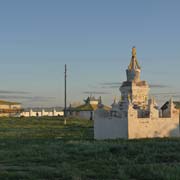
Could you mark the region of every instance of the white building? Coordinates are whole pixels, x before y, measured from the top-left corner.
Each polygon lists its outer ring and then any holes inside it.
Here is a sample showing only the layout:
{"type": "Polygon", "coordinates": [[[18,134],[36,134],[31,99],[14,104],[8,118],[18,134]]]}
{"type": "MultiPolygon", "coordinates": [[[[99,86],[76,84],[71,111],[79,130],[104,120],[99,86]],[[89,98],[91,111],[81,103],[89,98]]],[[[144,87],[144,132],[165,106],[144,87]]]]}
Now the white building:
{"type": "Polygon", "coordinates": [[[136,55],[136,50],[133,46],[132,53],[132,57],[129,65],[127,71],[126,69],[127,80],[123,82],[120,88],[122,99],[118,102],[115,101],[112,105],[111,113],[101,109],[97,109],[95,113],[94,130],[94,135],[95,139],[107,139],[124,138],[128,139],[141,138],[164,137],[172,137],[180,135],[179,130],[179,110],[176,109],[172,100],[170,100],[166,107],[167,108],[159,109],[156,102],[154,98],[148,98],[149,89],[148,82],[140,80],[141,69],[138,63],[136,55]]]}

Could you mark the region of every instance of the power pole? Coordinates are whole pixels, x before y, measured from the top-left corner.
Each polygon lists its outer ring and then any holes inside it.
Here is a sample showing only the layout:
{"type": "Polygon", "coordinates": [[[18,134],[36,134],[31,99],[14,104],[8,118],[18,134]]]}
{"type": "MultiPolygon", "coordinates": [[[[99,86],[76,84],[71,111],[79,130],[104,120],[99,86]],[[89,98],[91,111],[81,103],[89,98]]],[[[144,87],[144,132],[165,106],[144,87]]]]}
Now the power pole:
{"type": "Polygon", "coordinates": [[[67,77],[67,67],[65,63],[65,65],[64,79],[64,124],[66,124],[67,110],[67,81],[66,83],[67,77]]]}

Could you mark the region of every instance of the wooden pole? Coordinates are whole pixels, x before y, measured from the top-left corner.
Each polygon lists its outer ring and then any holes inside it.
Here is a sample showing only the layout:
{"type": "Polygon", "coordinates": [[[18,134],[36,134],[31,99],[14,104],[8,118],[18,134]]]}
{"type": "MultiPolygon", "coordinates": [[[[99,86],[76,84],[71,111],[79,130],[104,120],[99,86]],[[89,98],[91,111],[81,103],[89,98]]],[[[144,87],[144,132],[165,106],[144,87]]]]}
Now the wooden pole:
{"type": "Polygon", "coordinates": [[[64,79],[64,124],[66,125],[67,109],[67,81],[66,83],[67,79],[67,67],[65,63],[65,65],[64,79]]]}

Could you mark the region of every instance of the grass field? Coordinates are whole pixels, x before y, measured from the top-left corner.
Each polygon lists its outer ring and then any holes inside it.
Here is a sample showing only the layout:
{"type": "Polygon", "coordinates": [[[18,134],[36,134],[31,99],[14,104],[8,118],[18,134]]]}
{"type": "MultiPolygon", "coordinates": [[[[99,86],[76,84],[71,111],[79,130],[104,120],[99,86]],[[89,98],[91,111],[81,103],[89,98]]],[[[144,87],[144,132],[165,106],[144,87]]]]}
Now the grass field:
{"type": "Polygon", "coordinates": [[[157,180],[172,179],[170,180],[180,179],[180,139],[158,139],[136,140],[126,141],[128,140],[98,141],[93,141],[93,125],[92,121],[73,119],[69,119],[66,126],[63,125],[63,119],[56,117],[58,118],[6,118],[0,119],[0,180],[5,179],[68,179],[66,180],[106,179],[110,180],[117,179],[133,179],[142,180],[149,179],[157,180]]]}

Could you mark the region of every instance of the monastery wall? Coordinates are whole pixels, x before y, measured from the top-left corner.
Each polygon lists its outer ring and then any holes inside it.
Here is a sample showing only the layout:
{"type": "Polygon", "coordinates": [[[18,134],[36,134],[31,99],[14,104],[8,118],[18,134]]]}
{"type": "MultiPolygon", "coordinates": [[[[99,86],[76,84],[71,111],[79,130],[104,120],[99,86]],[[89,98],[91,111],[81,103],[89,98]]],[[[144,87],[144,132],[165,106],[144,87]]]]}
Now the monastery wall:
{"type": "Polygon", "coordinates": [[[179,121],[179,116],[172,118],[129,118],[128,123],[128,139],[143,138],[163,137],[176,137],[180,136],[179,121]]]}
{"type": "Polygon", "coordinates": [[[20,115],[20,116],[29,117],[37,117],[37,113],[38,115],[38,117],[43,116],[63,116],[64,114],[64,112],[62,111],[55,111],[55,110],[51,112],[52,111],[45,111],[43,108],[42,111],[37,111],[39,112],[31,110],[22,112],[20,115]]]}
{"type": "Polygon", "coordinates": [[[128,123],[127,118],[121,119],[118,117],[97,117],[96,113],[95,115],[94,128],[94,138],[99,140],[104,139],[110,139],[123,138],[127,139],[128,137],[128,123]]]}
{"type": "Polygon", "coordinates": [[[26,117],[30,117],[30,112],[23,112],[19,115],[26,117]]]}
{"type": "Polygon", "coordinates": [[[64,111],[59,111],[61,112],[55,111],[53,112],[53,116],[64,116],[64,111]]]}
{"type": "Polygon", "coordinates": [[[97,139],[114,139],[118,138],[133,139],[143,138],[164,137],[180,137],[179,117],[179,113],[178,111],[174,109],[171,117],[170,117],[167,113],[168,117],[159,117],[158,112],[157,110],[152,108],[152,112],[151,112],[149,117],[145,118],[138,118],[138,111],[132,108],[131,104],[128,109],[128,118],[112,117],[108,116],[105,112],[96,111],[95,115],[94,128],[94,138],[97,139]]]}
{"type": "Polygon", "coordinates": [[[36,116],[36,112],[35,112],[31,110],[30,111],[29,115],[32,116],[36,116]]]}
{"type": "Polygon", "coordinates": [[[180,136],[179,121],[179,112],[175,109],[173,107],[170,109],[168,108],[167,112],[166,112],[164,117],[159,117],[158,112],[156,109],[150,106],[150,116],[146,118],[138,118],[137,111],[130,105],[128,109],[128,139],[143,138],[163,137],[175,137],[180,136]]]}

